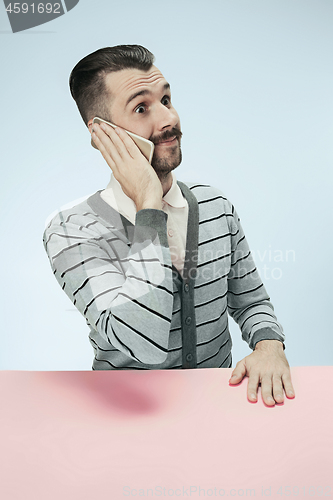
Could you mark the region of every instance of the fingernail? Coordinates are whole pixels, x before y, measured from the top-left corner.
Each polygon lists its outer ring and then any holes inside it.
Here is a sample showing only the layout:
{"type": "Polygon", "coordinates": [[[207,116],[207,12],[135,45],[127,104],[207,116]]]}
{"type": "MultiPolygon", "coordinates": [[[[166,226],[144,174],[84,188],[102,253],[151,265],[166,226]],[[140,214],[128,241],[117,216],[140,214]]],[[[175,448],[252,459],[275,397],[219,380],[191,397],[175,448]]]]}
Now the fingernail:
{"type": "Polygon", "coordinates": [[[100,126],[105,132],[106,128],[106,127],[104,123],[101,123],[100,126]]]}
{"type": "Polygon", "coordinates": [[[117,127],[114,129],[117,134],[119,135],[120,133],[120,129],[117,127]]]}
{"type": "Polygon", "coordinates": [[[251,399],[256,399],[256,398],[255,394],[251,394],[251,399]]]}

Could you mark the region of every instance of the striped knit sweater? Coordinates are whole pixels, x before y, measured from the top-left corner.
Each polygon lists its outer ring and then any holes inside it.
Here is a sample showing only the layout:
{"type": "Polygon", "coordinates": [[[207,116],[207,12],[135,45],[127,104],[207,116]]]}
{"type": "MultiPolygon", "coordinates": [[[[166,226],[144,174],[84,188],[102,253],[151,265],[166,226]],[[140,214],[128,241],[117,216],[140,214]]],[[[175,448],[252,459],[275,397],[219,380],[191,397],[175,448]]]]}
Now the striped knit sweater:
{"type": "Polygon", "coordinates": [[[284,340],[283,331],[274,314],[274,310],[254,263],[237,214],[232,204],[216,189],[209,186],[177,182],[190,207],[183,278],[171,263],[167,235],[166,214],[161,210],[145,209],[137,212],[135,226],[102,200],[99,192],[72,208],[58,213],[46,228],[43,241],[55,276],[63,290],[85,318],[90,330],[89,336],[95,355],[92,368],[97,370],[114,369],[151,369],[232,367],[231,351],[232,343],[228,327],[228,313],[239,325],[243,338],[252,350],[258,341],[268,339],[284,340]]]}

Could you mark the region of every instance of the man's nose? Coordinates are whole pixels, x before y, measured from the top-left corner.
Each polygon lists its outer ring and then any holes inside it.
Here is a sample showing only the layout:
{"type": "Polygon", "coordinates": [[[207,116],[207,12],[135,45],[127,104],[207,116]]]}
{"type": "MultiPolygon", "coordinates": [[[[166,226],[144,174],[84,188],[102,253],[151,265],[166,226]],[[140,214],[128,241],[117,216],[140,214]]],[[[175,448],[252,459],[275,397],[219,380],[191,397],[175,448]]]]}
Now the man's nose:
{"type": "Polygon", "coordinates": [[[156,119],[156,124],[158,131],[163,131],[169,129],[171,129],[176,126],[179,120],[177,113],[174,108],[170,108],[160,103],[159,107],[158,107],[156,119]]]}

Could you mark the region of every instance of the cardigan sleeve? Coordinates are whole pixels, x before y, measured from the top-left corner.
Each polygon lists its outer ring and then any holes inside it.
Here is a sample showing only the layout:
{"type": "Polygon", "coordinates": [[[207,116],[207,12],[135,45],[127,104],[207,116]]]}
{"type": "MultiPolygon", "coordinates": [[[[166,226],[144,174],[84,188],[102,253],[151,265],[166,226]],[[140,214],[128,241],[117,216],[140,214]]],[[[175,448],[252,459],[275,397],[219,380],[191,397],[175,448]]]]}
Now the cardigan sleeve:
{"type": "Polygon", "coordinates": [[[237,323],[241,330],[243,340],[247,342],[250,348],[254,349],[257,342],[268,339],[275,339],[280,341],[284,344],[285,337],[283,330],[274,313],[274,309],[269,297],[256,268],[237,213],[230,203],[232,216],[229,220],[229,227],[231,235],[231,266],[228,278],[228,311],[231,316],[237,323]]]}
{"type": "Polygon", "coordinates": [[[44,245],[55,276],[64,291],[92,328],[98,331],[105,341],[136,361],[146,364],[160,364],[167,358],[173,303],[172,267],[166,231],[167,215],[162,211],[151,209],[144,209],[137,213],[131,242],[125,237],[123,232],[104,227],[101,223],[86,214],[66,214],[66,221],[61,211],[44,232],[44,245]]]}

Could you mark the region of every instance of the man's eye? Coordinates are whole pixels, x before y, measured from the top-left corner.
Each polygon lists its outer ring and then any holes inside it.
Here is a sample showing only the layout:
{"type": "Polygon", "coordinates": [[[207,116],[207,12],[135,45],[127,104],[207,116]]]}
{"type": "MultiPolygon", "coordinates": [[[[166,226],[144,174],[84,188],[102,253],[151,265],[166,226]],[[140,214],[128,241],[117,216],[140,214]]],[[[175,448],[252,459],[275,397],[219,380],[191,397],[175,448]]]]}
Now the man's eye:
{"type": "Polygon", "coordinates": [[[168,96],[164,96],[162,100],[162,104],[165,105],[169,105],[171,102],[171,98],[168,96]]]}
{"type": "Polygon", "coordinates": [[[135,110],[136,113],[144,113],[145,111],[145,106],[143,105],[139,105],[135,110]]]}

